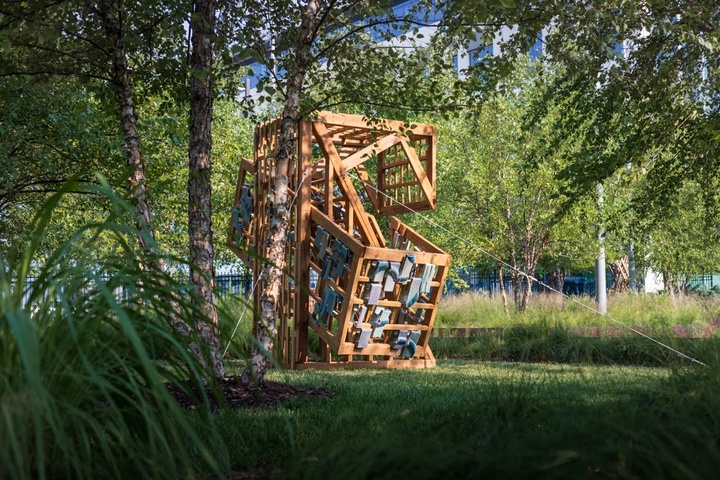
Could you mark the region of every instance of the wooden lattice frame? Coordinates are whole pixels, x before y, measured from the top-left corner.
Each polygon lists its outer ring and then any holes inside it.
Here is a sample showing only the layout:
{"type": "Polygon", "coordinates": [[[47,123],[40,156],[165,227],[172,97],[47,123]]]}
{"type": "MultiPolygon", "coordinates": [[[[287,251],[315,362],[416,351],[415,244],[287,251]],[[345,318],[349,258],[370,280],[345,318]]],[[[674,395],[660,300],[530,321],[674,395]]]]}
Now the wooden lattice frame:
{"type": "MultiPolygon", "coordinates": [[[[303,119],[298,126],[297,156],[290,182],[292,231],[287,244],[285,274],[279,306],[278,335],[275,346],[275,356],[291,368],[349,366],[373,366],[393,368],[414,368],[434,366],[435,359],[428,344],[451,257],[393,216],[390,222],[390,234],[386,240],[375,217],[366,211],[366,206],[382,216],[435,208],[435,172],[436,144],[435,127],[425,124],[410,125],[390,120],[368,121],[360,116],[320,112],[315,119],[303,119]],[[310,361],[308,334],[311,329],[319,338],[318,360],[310,361]],[[310,272],[318,273],[318,283],[311,289],[310,272]],[[364,189],[362,197],[355,187],[364,189]]],[[[253,270],[255,284],[254,299],[257,305],[264,285],[259,284],[267,255],[265,243],[268,233],[267,199],[272,189],[272,175],[280,125],[279,119],[256,126],[253,159],[241,161],[227,245],[253,270]]]]}

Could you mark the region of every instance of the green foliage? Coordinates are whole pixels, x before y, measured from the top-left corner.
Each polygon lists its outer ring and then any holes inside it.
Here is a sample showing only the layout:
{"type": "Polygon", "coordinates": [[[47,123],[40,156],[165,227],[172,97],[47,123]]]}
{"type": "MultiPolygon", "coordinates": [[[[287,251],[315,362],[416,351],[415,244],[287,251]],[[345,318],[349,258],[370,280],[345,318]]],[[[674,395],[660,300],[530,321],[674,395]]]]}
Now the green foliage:
{"type": "MultiPolygon", "coordinates": [[[[95,172],[104,175],[112,185],[122,188],[126,185],[127,173],[122,152],[121,137],[115,116],[85,88],[65,80],[12,78],[0,81],[0,164],[4,172],[0,185],[0,244],[6,250],[14,238],[30,236],[30,224],[36,210],[68,179],[74,176],[93,183],[95,172]]],[[[157,206],[154,217],[158,242],[164,250],[182,258],[187,248],[187,105],[166,96],[146,97],[139,107],[139,120],[151,199],[157,206]]],[[[233,102],[221,101],[216,103],[213,128],[214,140],[212,173],[215,235],[219,246],[224,242],[233,199],[239,158],[251,157],[252,125],[238,114],[233,102]]],[[[39,248],[52,250],[68,235],[87,221],[100,221],[107,212],[108,203],[91,191],[73,191],[62,197],[45,232],[45,241],[39,248]]],[[[227,249],[217,248],[218,263],[232,262],[235,258],[227,249]]],[[[108,242],[97,247],[104,252],[112,252],[117,247],[109,237],[108,242]]]]}
{"type": "MultiPolygon", "coordinates": [[[[30,234],[28,227],[35,212],[52,193],[71,177],[81,178],[88,182],[94,182],[93,172],[102,173],[113,185],[125,181],[115,119],[102,109],[102,105],[85,89],[66,81],[53,79],[43,80],[14,79],[2,78],[0,82],[0,169],[4,172],[0,181],[0,245],[6,249],[13,239],[30,234]]],[[[47,237],[67,234],[84,222],[101,217],[102,209],[92,192],[75,192],[64,197],[55,212],[54,222],[45,233],[47,237]]]]}
{"type": "Polygon", "coordinates": [[[113,72],[113,56],[119,47],[113,41],[101,20],[101,11],[107,10],[108,17],[114,22],[124,51],[141,95],[175,94],[180,98],[188,95],[186,78],[189,74],[186,62],[186,26],[189,4],[176,0],[146,0],[128,3],[69,0],[57,3],[32,0],[25,2],[8,2],[0,11],[0,37],[7,41],[0,43],[0,73],[7,75],[26,75],[37,77],[48,75],[72,76],[83,81],[94,79],[108,82],[89,82],[98,96],[113,104],[116,100],[113,82],[116,76],[124,72],[113,72]]]}
{"type": "Polygon", "coordinates": [[[277,116],[288,98],[288,90],[299,72],[304,76],[298,105],[302,116],[323,109],[350,111],[376,117],[404,118],[425,111],[449,111],[458,107],[457,91],[453,87],[456,80],[451,78],[452,56],[448,54],[450,46],[442,35],[429,41],[419,33],[417,19],[430,10],[422,4],[402,15],[396,15],[392,10],[393,2],[386,0],[361,1],[344,1],[318,4],[318,11],[309,40],[301,38],[300,26],[307,2],[289,4],[283,1],[244,2],[239,9],[229,8],[230,18],[242,19],[226,26],[228,36],[237,40],[238,44],[225,54],[224,64],[232,63],[230,54],[261,63],[261,71],[249,72],[259,78],[258,97],[246,99],[247,114],[263,118],[277,116]],[[311,46],[307,58],[300,59],[298,53],[305,42],[311,46]],[[273,41],[267,42],[268,26],[271,26],[273,41]]]}
{"type": "MultiPolygon", "coordinates": [[[[557,179],[557,175],[577,148],[580,138],[569,132],[558,145],[552,145],[559,135],[551,127],[562,111],[550,110],[545,119],[529,128],[523,124],[531,103],[544,95],[555,73],[538,65],[535,69],[520,69],[508,80],[508,90],[489,97],[481,108],[467,111],[465,115],[438,122],[438,211],[431,216],[449,231],[433,227],[423,220],[409,219],[421,231],[451,254],[457,266],[475,266],[486,272],[499,268],[497,260],[534,276],[539,265],[548,270],[562,269],[583,270],[591,265],[595,250],[594,232],[588,225],[598,214],[591,202],[579,202],[566,212],[560,209],[564,199],[561,193],[563,182],[557,179]]],[[[505,275],[509,277],[514,273],[506,266],[505,275]]]]}
{"type": "MultiPolygon", "coordinates": [[[[690,275],[720,271],[720,248],[716,240],[720,235],[720,222],[715,216],[708,216],[708,210],[701,200],[705,186],[693,181],[688,181],[679,185],[673,195],[673,199],[666,204],[663,218],[641,218],[642,210],[631,216],[635,221],[634,230],[643,241],[638,242],[637,263],[642,267],[648,267],[665,274],[667,279],[681,284],[689,280],[690,275]]],[[[638,190],[646,188],[647,179],[638,186],[638,190]]]]}
{"type": "MultiPolygon", "coordinates": [[[[3,420],[0,424],[0,476],[11,478],[183,478],[220,471],[224,464],[224,450],[212,430],[190,424],[187,416],[163,384],[167,381],[184,390],[188,379],[201,379],[204,373],[181,339],[172,334],[167,318],[177,309],[184,318],[190,318],[196,306],[189,286],[175,283],[164,273],[145,269],[128,240],[137,232],[122,221],[132,208],[117,197],[101,178],[101,186],[68,183],[50,197],[34,218],[32,240],[15,242],[10,253],[0,251],[0,386],[0,409],[3,420]],[[42,243],[54,209],[68,191],[84,191],[105,197],[111,208],[104,219],[71,232],[46,258],[38,256],[38,246],[42,243]],[[116,254],[97,255],[99,245],[109,235],[122,249],[116,254]]],[[[196,399],[201,409],[205,398],[196,399]]]]}
{"type": "Polygon", "coordinates": [[[437,358],[459,358],[480,360],[601,364],[665,365],[670,364],[687,365],[687,360],[649,340],[633,333],[616,322],[640,329],[644,333],[686,354],[705,362],[715,360],[718,343],[717,336],[701,340],[683,337],[694,331],[705,336],[710,326],[720,315],[720,301],[714,297],[622,294],[610,297],[608,318],[595,314],[593,301],[589,298],[577,297],[564,299],[557,295],[540,294],[526,312],[504,313],[500,299],[472,293],[444,298],[435,323],[435,328],[499,328],[504,330],[480,332],[473,338],[431,338],[431,346],[437,358]]]}
{"type": "Polygon", "coordinates": [[[717,269],[718,218],[719,200],[718,100],[720,93],[718,24],[720,12],[717,2],[705,0],[689,6],[684,2],[654,0],[647,2],[605,1],[573,2],[541,1],[519,8],[447,0],[436,3],[444,12],[443,22],[446,33],[462,44],[478,39],[486,46],[500,36],[501,54],[472,66],[463,85],[470,93],[469,98],[484,101],[496,90],[512,89],[512,73],[517,58],[542,39],[545,64],[552,64],[559,74],[551,79],[542,95],[531,98],[521,127],[528,130],[544,124],[552,134],[544,138],[548,149],[558,151],[563,158],[558,176],[565,201],[563,209],[573,208],[580,198],[594,199],[597,182],[604,182],[606,190],[603,220],[608,230],[608,254],[611,259],[623,254],[630,243],[635,247],[637,264],[663,272],[668,280],[679,284],[690,273],[717,269]],[[565,152],[559,150],[568,135],[577,139],[576,149],[565,152]],[[480,33],[475,32],[477,24],[482,26],[480,33]]]}
{"type": "MultiPolygon", "coordinates": [[[[631,333],[590,337],[565,327],[542,324],[508,326],[502,333],[482,333],[472,338],[432,338],[431,347],[437,358],[448,359],[462,359],[478,361],[546,362],[568,364],[580,364],[660,366],[676,365],[681,367],[689,365],[691,361],[671,351],[644,337],[636,336],[631,333]]],[[[674,332],[667,330],[646,330],[647,334],[684,354],[701,361],[714,360],[720,343],[717,338],[698,340],[678,337],[674,332]]]]}
{"type": "MultiPolygon", "coordinates": [[[[186,256],[188,238],[187,229],[187,202],[188,116],[186,104],[163,97],[151,97],[140,106],[140,128],[145,134],[143,146],[147,161],[148,188],[150,197],[157,207],[154,212],[154,221],[158,243],[166,250],[181,258],[186,256]]],[[[213,119],[213,160],[212,179],[213,228],[216,264],[231,263],[237,259],[228,249],[224,248],[234,198],[238,164],[242,158],[252,158],[253,125],[240,115],[234,102],[222,100],[215,103],[213,119]]]]}
{"type": "Polygon", "coordinates": [[[252,296],[248,298],[241,296],[223,295],[225,296],[216,295],[219,320],[220,338],[223,339],[226,351],[225,357],[235,359],[244,359],[249,358],[252,350],[253,340],[253,313],[252,296]]]}

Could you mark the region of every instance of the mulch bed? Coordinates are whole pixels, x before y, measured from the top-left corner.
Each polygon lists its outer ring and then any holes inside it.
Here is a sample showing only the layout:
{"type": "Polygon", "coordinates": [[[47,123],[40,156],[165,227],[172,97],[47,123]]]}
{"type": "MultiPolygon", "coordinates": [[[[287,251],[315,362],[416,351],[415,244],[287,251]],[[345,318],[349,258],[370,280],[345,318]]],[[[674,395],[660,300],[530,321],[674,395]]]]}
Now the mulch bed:
{"type": "MultiPolygon", "coordinates": [[[[239,408],[250,409],[277,408],[283,404],[301,397],[328,397],[332,395],[330,391],[325,389],[270,381],[244,386],[236,375],[219,380],[219,391],[205,387],[211,410],[216,410],[220,408],[239,408]],[[224,398],[217,399],[216,393],[222,393],[224,398]]],[[[171,384],[166,384],[168,389],[182,407],[186,409],[195,409],[200,404],[178,386],[171,384]]],[[[192,383],[188,388],[192,391],[195,398],[201,398],[197,384],[192,383]]]]}

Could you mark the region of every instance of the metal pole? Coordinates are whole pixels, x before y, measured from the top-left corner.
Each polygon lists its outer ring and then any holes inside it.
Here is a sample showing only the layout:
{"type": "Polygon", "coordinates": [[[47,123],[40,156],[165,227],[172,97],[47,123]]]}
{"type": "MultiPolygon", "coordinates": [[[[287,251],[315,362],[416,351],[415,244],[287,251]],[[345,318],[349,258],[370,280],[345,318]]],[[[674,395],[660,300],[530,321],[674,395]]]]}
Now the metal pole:
{"type": "MultiPolygon", "coordinates": [[[[607,313],[606,269],[606,265],[604,241],[605,232],[603,223],[601,219],[598,225],[598,242],[600,246],[598,256],[596,262],[596,299],[599,312],[604,315],[607,313]]],[[[602,213],[604,201],[604,188],[600,182],[597,186],[598,194],[598,208],[602,218],[602,213]]]]}

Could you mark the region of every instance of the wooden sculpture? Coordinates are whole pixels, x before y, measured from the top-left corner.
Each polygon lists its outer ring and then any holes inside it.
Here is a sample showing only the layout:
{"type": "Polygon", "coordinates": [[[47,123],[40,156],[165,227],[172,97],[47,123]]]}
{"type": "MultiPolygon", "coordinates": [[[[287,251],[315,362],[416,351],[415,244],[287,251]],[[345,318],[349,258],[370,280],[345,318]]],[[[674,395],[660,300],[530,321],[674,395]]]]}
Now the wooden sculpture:
{"type": "MultiPolygon", "coordinates": [[[[435,127],[425,124],[406,125],[397,121],[384,120],[369,122],[361,116],[320,112],[315,119],[301,120],[298,131],[296,164],[290,182],[290,193],[293,201],[286,255],[286,270],[278,312],[278,337],[275,344],[275,357],[289,368],[348,366],[372,366],[392,368],[435,366],[435,359],[428,344],[451,257],[396,218],[391,217],[389,238],[384,236],[378,223],[366,208],[382,216],[435,208],[435,174],[436,142],[435,127]],[[310,328],[319,336],[319,352],[308,352],[310,328]]],[[[255,283],[261,281],[268,231],[267,198],[271,191],[274,163],[280,125],[280,119],[258,125],[255,130],[253,161],[243,160],[240,167],[228,241],[228,245],[253,271],[255,283]]],[[[255,284],[254,299],[256,306],[264,286],[255,284]]]]}

